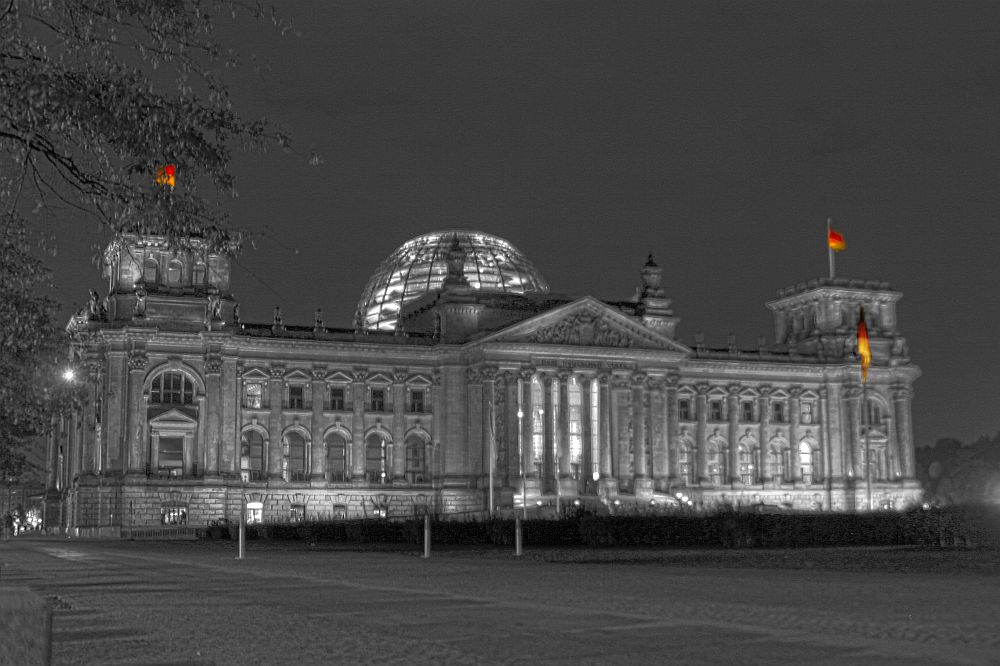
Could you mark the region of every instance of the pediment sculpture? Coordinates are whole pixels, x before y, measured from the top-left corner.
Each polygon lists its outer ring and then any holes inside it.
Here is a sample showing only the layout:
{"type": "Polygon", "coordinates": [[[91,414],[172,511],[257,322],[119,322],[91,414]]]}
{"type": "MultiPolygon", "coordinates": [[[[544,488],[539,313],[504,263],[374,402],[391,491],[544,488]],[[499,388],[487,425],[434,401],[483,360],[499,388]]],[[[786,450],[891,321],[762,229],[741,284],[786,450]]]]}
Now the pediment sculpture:
{"type": "Polygon", "coordinates": [[[588,312],[580,312],[552,325],[538,329],[528,337],[529,341],[538,343],[613,347],[631,347],[634,339],[627,333],[610,325],[597,314],[588,312]]]}

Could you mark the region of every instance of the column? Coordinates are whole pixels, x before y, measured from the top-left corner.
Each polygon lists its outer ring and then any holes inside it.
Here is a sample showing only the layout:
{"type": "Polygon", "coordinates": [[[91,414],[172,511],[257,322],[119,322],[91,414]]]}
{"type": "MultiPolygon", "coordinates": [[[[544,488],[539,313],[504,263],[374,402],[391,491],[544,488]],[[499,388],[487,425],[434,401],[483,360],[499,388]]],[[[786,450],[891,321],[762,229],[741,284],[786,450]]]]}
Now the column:
{"type": "Polygon", "coordinates": [[[222,404],[221,376],[222,360],[218,354],[208,354],[204,360],[206,390],[205,411],[200,414],[200,419],[205,421],[205,437],[203,441],[205,448],[205,459],[204,474],[210,476],[217,476],[219,472],[219,451],[221,434],[222,404]]]}
{"type": "Polygon", "coordinates": [[[545,375],[541,378],[543,389],[543,410],[539,415],[543,420],[543,445],[544,459],[542,488],[544,493],[552,487],[552,480],[556,478],[556,473],[554,457],[554,442],[553,423],[552,376],[545,375]]]}
{"type": "Polygon", "coordinates": [[[818,389],[819,398],[818,411],[819,423],[813,423],[817,426],[816,433],[819,449],[818,459],[814,460],[813,483],[829,482],[831,461],[828,428],[829,416],[827,412],[826,404],[828,397],[828,391],[824,386],[818,389]]]}
{"type": "Polygon", "coordinates": [[[517,418],[519,389],[518,382],[519,372],[511,370],[504,373],[505,379],[504,440],[502,467],[503,471],[503,488],[508,490],[503,499],[505,507],[511,502],[513,485],[512,480],[520,474],[519,426],[517,418]]]}
{"type": "MultiPolygon", "coordinates": [[[[365,473],[364,411],[365,407],[365,383],[368,373],[367,368],[355,367],[352,373],[353,381],[351,385],[352,412],[351,431],[352,443],[351,447],[352,467],[352,478],[357,485],[366,483],[365,473]]],[[[439,417],[436,412],[435,420],[439,417]]]]}
{"type": "Polygon", "coordinates": [[[444,421],[445,417],[442,375],[440,369],[433,369],[431,373],[432,384],[430,389],[431,393],[432,412],[431,427],[431,441],[429,445],[428,457],[431,481],[437,487],[443,473],[443,447],[440,441],[444,433],[444,421]]]}
{"type": "Polygon", "coordinates": [[[739,449],[738,435],[739,417],[739,394],[741,387],[737,384],[728,385],[727,403],[728,417],[728,427],[729,459],[727,465],[729,472],[729,482],[734,484],[740,482],[739,449]]]}
{"type": "Polygon", "coordinates": [[[647,378],[645,373],[638,372],[631,375],[633,438],[633,479],[648,479],[646,443],[645,387],[647,378]]]}
{"type": "Polygon", "coordinates": [[[523,474],[526,478],[536,479],[533,443],[533,431],[532,426],[534,414],[534,407],[532,403],[532,378],[534,374],[534,370],[530,368],[520,370],[520,380],[521,400],[520,409],[522,415],[520,419],[521,435],[523,474]]]}
{"type": "Polygon", "coordinates": [[[630,397],[630,378],[625,376],[612,376],[612,407],[613,411],[612,428],[612,442],[613,470],[620,488],[629,486],[632,479],[633,462],[630,458],[628,449],[631,442],[628,431],[628,423],[631,417],[628,408],[628,404],[630,397]]]}
{"type": "Polygon", "coordinates": [[[592,379],[588,376],[579,376],[578,380],[581,387],[581,434],[583,445],[583,451],[581,467],[582,483],[580,487],[586,490],[592,487],[593,483],[594,460],[593,451],[592,396],[592,379]]]}
{"type": "Polygon", "coordinates": [[[609,482],[613,477],[611,446],[611,403],[610,374],[601,372],[598,377],[599,386],[598,393],[599,419],[599,450],[600,454],[599,458],[600,475],[602,482],[609,482]]]}
{"type": "Polygon", "coordinates": [[[87,386],[86,399],[81,408],[84,416],[83,435],[83,441],[85,449],[83,456],[83,472],[98,473],[102,471],[100,447],[100,442],[97,437],[97,423],[101,392],[101,367],[98,361],[88,361],[87,366],[87,386]]]}
{"type": "Polygon", "coordinates": [[[282,466],[283,448],[281,433],[281,413],[283,402],[283,384],[284,368],[280,366],[272,366],[270,370],[269,391],[269,404],[270,410],[268,424],[268,441],[264,443],[267,450],[266,461],[266,478],[272,480],[282,480],[282,466]]]}
{"type": "Polygon", "coordinates": [[[706,436],[707,426],[707,394],[710,387],[706,384],[698,384],[695,402],[697,423],[695,439],[696,443],[695,482],[699,484],[707,483],[708,479],[707,472],[707,440],[706,436]]]}
{"type": "Polygon", "coordinates": [[[901,384],[893,387],[892,395],[894,404],[896,433],[900,455],[900,466],[903,479],[910,480],[915,478],[914,444],[912,437],[912,417],[911,408],[913,392],[911,387],[901,384]]]}
{"type": "Polygon", "coordinates": [[[670,371],[665,378],[666,396],[666,424],[667,450],[667,477],[668,485],[676,484],[681,476],[678,464],[679,456],[679,411],[677,390],[679,381],[679,376],[678,372],[670,371]]]}
{"type": "Polygon", "coordinates": [[[314,485],[325,485],[326,479],[326,458],[325,443],[323,439],[323,414],[327,392],[327,385],[325,381],[326,372],[325,368],[318,367],[312,369],[311,398],[311,438],[309,474],[310,483],[314,485]]]}
{"type": "Polygon", "coordinates": [[[790,389],[789,412],[789,460],[786,469],[789,470],[788,478],[794,482],[802,482],[802,477],[799,461],[799,431],[800,417],[801,395],[802,391],[801,387],[793,387],[790,389]]]}
{"type": "Polygon", "coordinates": [[[498,473],[496,466],[498,443],[502,434],[497,432],[497,392],[503,389],[498,388],[497,368],[490,366],[479,368],[469,368],[466,372],[466,377],[470,399],[469,400],[468,439],[472,452],[476,454],[470,472],[479,475],[480,487],[486,487],[490,481],[490,469],[493,464],[493,482],[495,487],[498,473]]]}
{"type": "Polygon", "coordinates": [[[124,434],[126,444],[124,449],[128,452],[127,469],[129,474],[144,474],[146,460],[143,433],[145,425],[146,410],[143,398],[143,383],[147,361],[145,351],[136,349],[130,355],[128,361],[128,379],[126,409],[127,421],[128,425],[124,434]]]}
{"type": "Polygon", "coordinates": [[[405,368],[398,368],[393,371],[392,398],[393,411],[392,426],[393,443],[391,445],[392,454],[391,461],[391,476],[393,484],[402,484],[406,483],[405,472],[406,444],[404,440],[405,436],[406,382],[408,374],[405,368]]]}
{"type": "Polygon", "coordinates": [[[765,385],[759,387],[760,394],[759,403],[759,462],[757,460],[756,479],[765,482],[770,480],[769,475],[770,471],[768,467],[769,453],[769,441],[768,433],[770,422],[770,395],[772,390],[770,386],[765,385]]]}

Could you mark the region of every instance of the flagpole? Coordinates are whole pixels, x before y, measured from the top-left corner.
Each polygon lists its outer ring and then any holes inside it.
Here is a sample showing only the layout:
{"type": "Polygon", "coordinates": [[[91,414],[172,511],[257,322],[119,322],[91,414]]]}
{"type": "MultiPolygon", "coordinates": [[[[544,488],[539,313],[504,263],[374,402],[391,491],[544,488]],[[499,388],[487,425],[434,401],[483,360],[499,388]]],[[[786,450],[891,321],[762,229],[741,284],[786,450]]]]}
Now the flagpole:
{"type": "MultiPolygon", "coordinates": [[[[495,394],[490,401],[490,427],[489,440],[490,444],[489,449],[489,481],[488,500],[489,502],[488,515],[492,518],[494,514],[494,470],[495,454],[494,450],[495,444],[495,421],[494,406],[495,394]]],[[[494,383],[494,392],[496,389],[494,383]]]]}
{"type": "Polygon", "coordinates": [[[869,512],[873,511],[871,468],[871,458],[870,439],[869,435],[870,425],[868,416],[869,412],[867,402],[867,390],[866,392],[867,381],[863,379],[862,410],[864,425],[865,462],[866,468],[866,490],[868,509],[869,512]]]}
{"type": "Polygon", "coordinates": [[[835,276],[834,251],[829,242],[832,222],[832,218],[827,218],[827,239],[828,251],[829,273],[830,279],[833,280],[835,276]]]}

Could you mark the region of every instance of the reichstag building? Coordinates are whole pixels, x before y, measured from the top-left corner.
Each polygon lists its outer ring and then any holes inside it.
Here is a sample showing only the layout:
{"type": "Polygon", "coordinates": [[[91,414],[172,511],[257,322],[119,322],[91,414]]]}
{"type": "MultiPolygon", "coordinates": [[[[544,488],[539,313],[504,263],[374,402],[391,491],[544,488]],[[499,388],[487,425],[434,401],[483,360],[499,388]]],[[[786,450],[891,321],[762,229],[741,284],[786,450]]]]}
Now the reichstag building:
{"type": "Polygon", "coordinates": [[[432,513],[474,516],[493,510],[581,505],[605,510],[708,510],[723,504],[828,511],[868,510],[899,510],[918,502],[911,414],[912,384],[918,376],[895,318],[899,293],[880,282],[820,278],[783,289],[766,305],[774,315],[774,340],[750,349],[683,345],[656,261],[637,262],[638,296],[618,303],[552,293],[538,268],[509,242],[485,232],[454,230],[424,234],[405,243],[377,267],[360,297],[352,328],[327,328],[318,313],[312,326],[286,325],[277,309],[272,322],[243,322],[230,287],[230,254],[209,252],[194,238],[189,249],[175,252],[160,237],[131,235],[110,243],[103,256],[108,296],[92,293],[90,305],[69,321],[73,354],[87,397],[79,411],[61,421],[49,440],[46,521],[79,534],[117,534],[120,528],[238,520],[242,496],[248,500],[248,520],[266,522],[432,513]],[[869,382],[862,388],[855,346],[859,308],[864,307],[873,357],[869,382]]]}

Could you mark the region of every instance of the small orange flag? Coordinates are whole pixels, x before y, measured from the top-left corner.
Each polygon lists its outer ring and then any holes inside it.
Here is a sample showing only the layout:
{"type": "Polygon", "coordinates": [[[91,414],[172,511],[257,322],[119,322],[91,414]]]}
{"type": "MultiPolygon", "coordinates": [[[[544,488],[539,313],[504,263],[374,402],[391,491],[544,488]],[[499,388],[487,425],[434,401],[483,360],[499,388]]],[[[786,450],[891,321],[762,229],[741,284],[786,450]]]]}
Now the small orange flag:
{"type": "Polygon", "coordinates": [[[871,364],[871,353],[867,329],[865,321],[863,308],[861,308],[859,318],[857,333],[857,352],[861,359],[861,366],[863,382],[867,382],[869,368],[871,364]]]}
{"type": "Polygon", "coordinates": [[[156,172],[155,183],[159,185],[169,185],[172,189],[175,185],[175,175],[176,167],[172,164],[168,164],[157,168],[156,172]]]}
{"type": "Polygon", "coordinates": [[[842,235],[831,228],[828,228],[828,247],[836,252],[846,249],[846,244],[842,235]]]}

